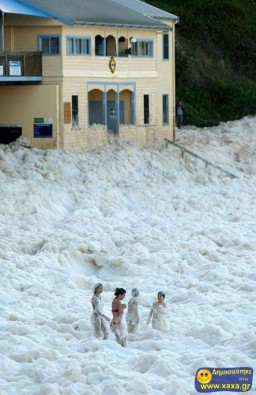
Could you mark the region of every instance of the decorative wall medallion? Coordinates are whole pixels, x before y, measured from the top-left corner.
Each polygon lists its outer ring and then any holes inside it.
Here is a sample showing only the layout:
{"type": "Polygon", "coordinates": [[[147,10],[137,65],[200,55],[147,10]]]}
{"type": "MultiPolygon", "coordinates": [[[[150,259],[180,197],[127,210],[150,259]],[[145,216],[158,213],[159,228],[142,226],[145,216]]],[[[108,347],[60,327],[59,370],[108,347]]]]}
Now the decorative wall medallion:
{"type": "Polygon", "coordinates": [[[112,56],[109,62],[109,68],[112,73],[114,73],[116,68],[116,62],[113,56],[112,56]]]}

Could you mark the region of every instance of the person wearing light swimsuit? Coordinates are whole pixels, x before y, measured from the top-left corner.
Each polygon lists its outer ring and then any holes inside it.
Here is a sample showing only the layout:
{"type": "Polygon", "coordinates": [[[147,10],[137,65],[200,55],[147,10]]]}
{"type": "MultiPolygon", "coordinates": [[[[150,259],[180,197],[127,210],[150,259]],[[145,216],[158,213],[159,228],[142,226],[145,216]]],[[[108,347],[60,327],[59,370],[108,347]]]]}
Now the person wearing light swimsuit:
{"type": "Polygon", "coordinates": [[[103,302],[101,296],[102,291],[103,293],[103,285],[100,283],[96,283],[98,284],[95,284],[93,289],[94,293],[92,298],[91,301],[93,311],[91,316],[91,320],[94,334],[95,337],[100,338],[103,334],[103,340],[107,339],[109,335],[109,331],[107,322],[111,322],[111,319],[104,314],[103,313],[103,302]]]}
{"type": "Polygon", "coordinates": [[[139,300],[139,291],[137,288],[133,288],[135,289],[132,289],[132,296],[129,301],[128,303],[128,307],[126,316],[127,328],[129,333],[134,333],[138,330],[140,320],[138,308],[139,300]]]}
{"type": "Polygon", "coordinates": [[[147,320],[148,325],[151,321],[153,329],[159,330],[163,332],[168,332],[169,330],[169,323],[167,317],[167,306],[165,302],[165,293],[160,291],[159,291],[157,295],[157,301],[153,303],[147,320]]]}

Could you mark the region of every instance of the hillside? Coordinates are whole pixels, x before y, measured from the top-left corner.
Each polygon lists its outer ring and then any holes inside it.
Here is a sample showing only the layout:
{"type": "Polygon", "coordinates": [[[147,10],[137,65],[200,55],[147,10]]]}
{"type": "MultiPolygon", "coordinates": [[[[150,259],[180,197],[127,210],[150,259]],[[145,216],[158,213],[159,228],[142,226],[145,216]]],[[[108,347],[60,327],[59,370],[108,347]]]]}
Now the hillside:
{"type": "Polygon", "coordinates": [[[147,2],[181,17],[176,29],[176,56],[177,98],[183,100],[186,112],[186,123],[201,126],[217,125],[221,121],[237,120],[246,115],[254,115],[256,111],[256,18],[256,0],[185,0],[181,1],[175,0],[148,0],[147,2]]]}

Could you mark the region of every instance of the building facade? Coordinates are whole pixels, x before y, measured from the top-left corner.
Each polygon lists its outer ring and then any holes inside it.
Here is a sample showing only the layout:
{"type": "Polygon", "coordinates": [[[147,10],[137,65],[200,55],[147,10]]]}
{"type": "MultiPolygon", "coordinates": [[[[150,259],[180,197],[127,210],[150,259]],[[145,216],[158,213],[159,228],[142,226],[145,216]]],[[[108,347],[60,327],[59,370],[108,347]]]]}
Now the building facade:
{"type": "Polygon", "coordinates": [[[35,148],[58,148],[75,152],[90,150],[105,145],[111,136],[143,146],[162,141],[166,138],[175,140],[175,25],[179,19],[175,16],[136,0],[73,0],[72,2],[64,0],[43,0],[25,1],[8,0],[0,2],[1,15],[0,84],[0,142],[8,142],[20,134],[28,139],[35,148]]]}

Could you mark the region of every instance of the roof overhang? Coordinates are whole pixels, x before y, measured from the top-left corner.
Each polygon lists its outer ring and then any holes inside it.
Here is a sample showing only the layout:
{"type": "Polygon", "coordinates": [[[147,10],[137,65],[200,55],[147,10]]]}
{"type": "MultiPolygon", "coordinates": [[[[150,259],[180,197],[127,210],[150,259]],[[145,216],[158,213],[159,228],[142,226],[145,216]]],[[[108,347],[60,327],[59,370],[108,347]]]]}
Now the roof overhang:
{"type": "Polygon", "coordinates": [[[35,16],[41,17],[52,18],[52,16],[40,10],[30,6],[21,3],[15,0],[0,0],[0,10],[5,13],[12,14],[21,14],[35,16]]]}
{"type": "Polygon", "coordinates": [[[69,20],[62,20],[57,16],[46,12],[40,9],[36,8],[31,5],[28,5],[16,0],[0,0],[0,11],[6,14],[14,14],[32,16],[47,18],[53,19],[57,19],[66,24],[71,25],[73,23],[69,20]]]}
{"type": "Polygon", "coordinates": [[[178,17],[173,18],[171,17],[167,18],[163,17],[157,17],[159,16],[155,17],[154,18],[154,19],[163,20],[170,21],[175,23],[179,23],[180,22],[180,18],[178,17]]]}
{"type": "Polygon", "coordinates": [[[110,23],[98,22],[97,22],[77,21],[75,21],[74,24],[74,26],[86,25],[91,26],[102,26],[122,28],[131,28],[146,29],[161,30],[165,31],[169,30],[173,30],[170,27],[161,23],[161,25],[153,25],[147,26],[147,25],[127,24],[110,23]]]}

